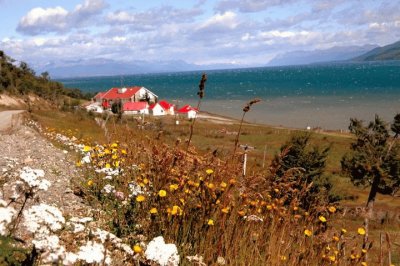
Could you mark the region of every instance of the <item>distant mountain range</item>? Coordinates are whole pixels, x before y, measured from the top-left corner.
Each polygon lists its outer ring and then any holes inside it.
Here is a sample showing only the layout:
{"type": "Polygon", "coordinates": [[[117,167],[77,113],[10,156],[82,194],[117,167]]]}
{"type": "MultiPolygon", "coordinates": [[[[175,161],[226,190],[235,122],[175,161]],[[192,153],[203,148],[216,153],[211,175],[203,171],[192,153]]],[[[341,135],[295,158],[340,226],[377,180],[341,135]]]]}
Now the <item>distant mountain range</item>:
{"type": "Polygon", "coordinates": [[[362,55],[379,46],[373,45],[365,45],[363,46],[350,46],[334,47],[327,49],[323,50],[301,51],[293,51],[278,55],[269,62],[268,66],[296,65],[301,65],[327,62],[348,60],[362,55]]]}
{"type": "MultiPolygon", "coordinates": [[[[91,76],[105,76],[152,73],[157,73],[204,70],[244,68],[249,66],[244,65],[226,64],[199,65],[188,63],[182,60],[150,61],[138,60],[131,62],[125,62],[109,59],[97,58],[99,59],[85,59],[66,61],[51,62],[44,66],[34,68],[37,73],[48,72],[52,78],[78,77],[91,76]]],[[[334,47],[323,50],[301,51],[294,51],[281,54],[272,59],[266,66],[300,65],[329,62],[352,61],[360,62],[365,61],[396,60],[400,60],[400,41],[381,47],[375,45],[353,46],[334,47]]]]}
{"type": "Polygon", "coordinates": [[[400,41],[381,47],[378,47],[371,50],[366,53],[352,59],[354,61],[374,61],[395,60],[400,60],[400,41]]]}
{"type": "Polygon", "coordinates": [[[204,70],[217,69],[229,69],[238,68],[238,65],[228,64],[201,65],[191,64],[181,60],[159,61],[151,61],[137,60],[133,62],[125,62],[108,59],[98,59],[65,61],[53,62],[47,64],[47,65],[35,68],[37,73],[48,72],[52,78],[78,77],[95,76],[104,76],[123,75],[134,74],[157,73],[204,70]]]}

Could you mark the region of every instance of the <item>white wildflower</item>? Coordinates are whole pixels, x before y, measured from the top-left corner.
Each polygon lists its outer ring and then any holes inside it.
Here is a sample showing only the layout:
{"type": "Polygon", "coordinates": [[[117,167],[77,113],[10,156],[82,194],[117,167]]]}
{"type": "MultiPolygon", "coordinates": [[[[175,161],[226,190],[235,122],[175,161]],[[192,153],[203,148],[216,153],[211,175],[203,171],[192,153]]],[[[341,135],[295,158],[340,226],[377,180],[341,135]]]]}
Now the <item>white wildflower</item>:
{"type": "Polygon", "coordinates": [[[106,184],[102,190],[102,192],[107,193],[105,194],[109,194],[115,191],[115,187],[109,184],[107,184],[107,186],[106,184]]]}
{"type": "Polygon", "coordinates": [[[173,244],[165,244],[164,237],[160,236],[155,238],[148,244],[145,254],[146,258],[153,261],[158,263],[162,266],[175,266],[179,265],[180,257],[179,258],[177,247],[173,244]]]}
{"type": "Polygon", "coordinates": [[[16,216],[17,211],[11,207],[0,207],[0,235],[6,235],[7,233],[7,227],[12,221],[15,214],[16,216]]]}
{"type": "Polygon", "coordinates": [[[114,176],[119,175],[122,170],[118,169],[109,168],[103,167],[105,168],[95,169],[95,172],[99,173],[103,173],[107,175],[108,176],[114,176]]]}
{"type": "Polygon", "coordinates": [[[61,212],[58,208],[42,203],[42,204],[33,206],[24,212],[24,217],[25,221],[24,224],[28,230],[33,233],[50,231],[54,232],[62,228],[62,225],[66,222],[61,212]]]}
{"type": "Polygon", "coordinates": [[[20,172],[20,178],[31,188],[37,188],[41,190],[47,190],[51,183],[47,180],[46,179],[40,180],[37,178],[43,178],[45,174],[43,170],[39,169],[33,169],[29,167],[24,167],[20,172]]]}
{"type": "Polygon", "coordinates": [[[59,247],[59,237],[55,235],[44,235],[38,238],[36,238],[31,242],[34,244],[36,249],[41,250],[53,250],[59,247]]]}
{"type": "Polygon", "coordinates": [[[89,164],[91,162],[90,153],[89,153],[81,159],[81,163],[84,164],[85,163],[89,164]]]}
{"type": "Polygon", "coordinates": [[[71,222],[78,223],[85,223],[93,221],[93,218],[91,217],[86,217],[80,218],[76,217],[72,217],[70,220],[71,222]]]}
{"type": "Polygon", "coordinates": [[[79,251],[78,254],[78,258],[83,261],[87,263],[100,263],[103,261],[104,257],[105,249],[103,245],[97,243],[89,240],[85,246],[81,246],[79,251]]]}
{"type": "Polygon", "coordinates": [[[139,195],[139,194],[143,194],[143,192],[140,185],[133,183],[129,183],[128,187],[131,193],[130,193],[129,197],[133,197],[139,195]]]}
{"type": "Polygon", "coordinates": [[[67,252],[65,255],[64,259],[63,260],[63,265],[74,265],[78,259],[78,255],[75,255],[77,254],[71,252],[67,252]]]}
{"type": "Polygon", "coordinates": [[[97,236],[101,243],[105,243],[106,240],[108,240],[115,244],[121,242],[121,239],[119,238],[115,235],[107,231],[97,228],[96,229],[93,233],[93,235],[97,236]]]}

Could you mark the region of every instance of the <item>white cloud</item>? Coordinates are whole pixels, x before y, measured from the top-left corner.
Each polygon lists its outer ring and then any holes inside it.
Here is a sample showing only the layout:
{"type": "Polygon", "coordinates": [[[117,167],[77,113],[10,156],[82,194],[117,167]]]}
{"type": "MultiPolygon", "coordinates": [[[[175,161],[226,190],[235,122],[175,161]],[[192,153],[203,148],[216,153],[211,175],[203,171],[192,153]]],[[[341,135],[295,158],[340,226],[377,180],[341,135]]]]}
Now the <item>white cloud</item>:
{"type": "Polygon", "coordinates": [[[217,3],[215,9],[222,12],[229,10],[237,10],[244,13],[259,12],[267,9],[274,6],[288,4],[294,1],[292,0],[222,0],[217,3]]]}
{"type": "Polygon", "coordinates": [[[65,32],[81,26],[86,22],[96,15],[102,12],[106,5],[103,0],[84,0],[86,1],[82,4],[77,5],[75,9],[71,12],[59,6],[52,8],[44,8],[38,7],[31,10],[23,17],[21,19],[17,27],[17,31],[29,35],[35,35],[52,32],[65,32]]]}
{"type": "Polygon", "coordinates": [[[41,8],[35,8],[28,12],[28,14],[21,19],[17,29],[19,31],[33,35],[39,34],[44,30],[48,32],[51,31],[60,31],[64,30],[67,24],[66,19],[68,15],[68,11],[63,8],[58,6],[59,7],[45,9],[41,8]]]}

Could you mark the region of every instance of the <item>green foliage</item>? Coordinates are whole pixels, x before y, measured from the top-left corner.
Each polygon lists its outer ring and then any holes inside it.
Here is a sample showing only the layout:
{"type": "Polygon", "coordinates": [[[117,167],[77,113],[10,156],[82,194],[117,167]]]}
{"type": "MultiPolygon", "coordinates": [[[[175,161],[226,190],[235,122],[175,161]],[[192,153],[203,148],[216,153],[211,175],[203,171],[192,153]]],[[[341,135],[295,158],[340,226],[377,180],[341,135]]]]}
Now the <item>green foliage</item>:
{"type": "Polygon", "coordinates": [[[20,265],[28,261],[28,254],[31,253],[27,250],[22,248],[16,247],[16,241],[14,241],[11,237],[7,237],[0,235],[0,265],[20,265]]]}
{"type": "Polygon", "coordinates": [[[60,82],[51,81],[48,72],[44,72],[39,76],[35,76],[34,70],[29,67],[27,63],[21,61],[18,67],[15,63],[15,60],[9,57],[2,51],[0,51],[0,92],[4,91],[12,95],[22,96],[23,95],[34,94],[45,99],[53,101],[57,99],[61,95],[65,95],[73,98],[88,99],[91,95],[87,94],[83,94],[79,89],[70,89],[64,88],[60,82]]]}
{"type": "Polygon", "coordinates": [[[391,130],[395,133],[395,139],[399,134],[400,136],[400,113],[398,113],[394,118],[394,120],[391,126],[391,130]]]}
{"type": "Polygon", "coordinates": [[[351,153],[346,154],[341,161],[343,172],[350,177],[353,184],[357,186],[371,186],[371,190],[368,202],[374,201],[376,193],[387,194],[393,194],[399,189],[400,181],[400,160],[399,147],[396,142],[399,128],[400,115],[396,115],[394,122],[391,127],[395,134],[394,138],[391,137],[388,129],[388,125],[378,116],[365,127],[361,121],[356,119],[351,119],[349,128],[352,134],[356,135],[356,141],[351,146],[351,153]]]}
{"type": "Polygon", "coordinates": [[[315,146],[310,147],[310,140],[311,136],[308,132],[295,135],[281,147],[281,155],[276,155],[272,162],[272,167],[278,170],[274,173],[275,177],[275,182],[282,183],[282,182],[290,184],[295,182],[295,188],[299,190],[310,185],[309,193],[301,199],[303,207],[307,208],[313,201],[321,199],[327,200],[328,193],[332,187],[328,177],[323,176],[326,164],[326,160],[331,146],[329,146],[322,148],[315,146]],[[287,176],[288,171],[292,173],[292,175],[287,176]]]}

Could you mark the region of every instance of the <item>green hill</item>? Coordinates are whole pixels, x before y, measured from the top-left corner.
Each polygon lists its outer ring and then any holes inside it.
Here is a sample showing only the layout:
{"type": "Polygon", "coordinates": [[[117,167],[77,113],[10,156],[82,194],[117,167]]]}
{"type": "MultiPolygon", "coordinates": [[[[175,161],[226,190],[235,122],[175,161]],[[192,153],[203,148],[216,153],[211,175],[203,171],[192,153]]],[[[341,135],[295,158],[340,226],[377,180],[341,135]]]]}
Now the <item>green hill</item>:
{"type": "Polygon", "coordinates": [[[381,47],[375,48],[368,52],[364,54],[353,59],[351,60],[356,61],[375,61],[396,60],[400,60],[400,41],[381,47]]]}
{"type": "Polygon", "coordinates": [[[48,72],[44,72],[37,76],[33,70],[29,67],[27,63],[21,61],[18,63],[13,59],[0,50],[0,93],[6,93],[10,95],[22,96],[25,95],[36,95],[44,99],[52,101],[58,100],[62,96],[66,96],[79,99],[86,98],[90,95],[83,95],[79,89],[65,89],[62,83],[51,80],[48,72]]]}

